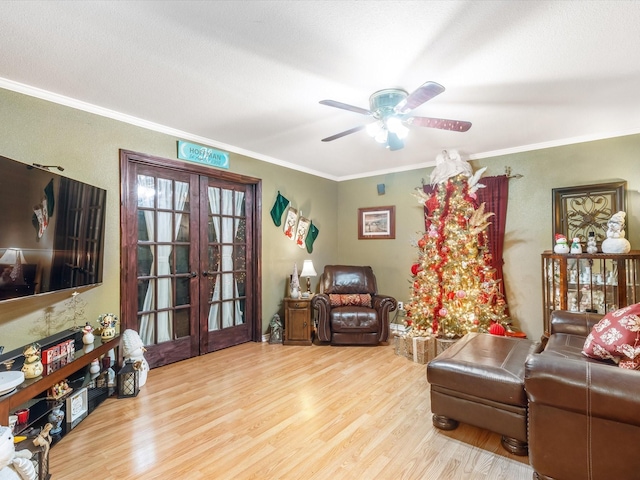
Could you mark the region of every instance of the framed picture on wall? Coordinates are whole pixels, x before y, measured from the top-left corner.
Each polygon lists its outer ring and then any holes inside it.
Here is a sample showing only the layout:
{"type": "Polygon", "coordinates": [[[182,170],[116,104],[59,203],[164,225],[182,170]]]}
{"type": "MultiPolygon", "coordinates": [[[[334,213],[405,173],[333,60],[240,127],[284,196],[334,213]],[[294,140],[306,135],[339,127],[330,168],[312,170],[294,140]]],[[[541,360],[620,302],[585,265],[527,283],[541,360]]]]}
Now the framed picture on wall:
{"type": "Polygon", "coordinates": [[[382,206],[380,207],[358,208],[358,239],[395,239],[395,206],[382,206]]]}
{"type": "Polygon", "coordinates": [[[626,211],[626,201],[625,197],[627,182],[623,180],[613,182],[553,189],[553,240],[558,233],[565,235],[569,241],[577,236],[584,244],[592,231],[599,247],[606,238],[607,223],[611,216],[618,211],[626,211]]]}

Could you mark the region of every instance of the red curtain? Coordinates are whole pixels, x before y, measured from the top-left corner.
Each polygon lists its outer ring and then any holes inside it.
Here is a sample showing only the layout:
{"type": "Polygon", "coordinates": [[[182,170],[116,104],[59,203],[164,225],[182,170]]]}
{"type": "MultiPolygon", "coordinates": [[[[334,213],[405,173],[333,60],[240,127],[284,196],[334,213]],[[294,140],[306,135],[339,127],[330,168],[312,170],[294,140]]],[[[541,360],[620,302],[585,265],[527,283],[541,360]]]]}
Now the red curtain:
{"type": "MultiPolygon", "coordinates": [[[[477,205],[485,203],[485,212],[493,212],[494,214],[490,219],[491,223],[487,229],[487,236],[488,248],[492,258],[492,265],[496,271],[495,279],[500,280],[499,289],[508,305],[504,286],[503,269],[503,254],[508,196],[508,186],[509,178],[505,175],[490,177],[481,177],[479,182],[486,187],[477,189],[477,205]]],[[[435,188],[429,184],[425,184],[422,189],[426,194],[431,195],[435,188]]],[[[428,212],[425,206],[425,230],[428,230],[428,223],[427,218],[428,212]]]]}
{"type": "Polygon", "coordinates": [[[504,287],[503,266],[504,262],[503,257],[504,240],[508,197],[508,188],[509,178],[506,175],[487,177],[480,178],[479,183],[486,186],[477,190],[478,205],[485,203],[485,212],[492,212],[495,214],[489,219],[491,223],[487,230],[488,249],[492,256],[492,265],[496,270],[496,279],[501,280],[500,284],[500,290],[506,302],[506,292],[504,287]]]}

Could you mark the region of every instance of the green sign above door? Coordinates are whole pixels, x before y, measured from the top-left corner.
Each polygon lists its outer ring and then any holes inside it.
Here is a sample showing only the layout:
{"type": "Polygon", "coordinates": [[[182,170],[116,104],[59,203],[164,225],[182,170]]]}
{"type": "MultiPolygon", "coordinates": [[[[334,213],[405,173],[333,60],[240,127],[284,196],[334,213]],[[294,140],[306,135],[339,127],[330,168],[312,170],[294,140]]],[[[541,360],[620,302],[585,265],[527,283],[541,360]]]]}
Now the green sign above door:
{"type": "Polygon", "coordinates": [[[229,168],[229,155],[228,153],[211,148],[183,141],[178,141],[178,158],[198,163],[217,167],[227,169],[229,168]]]}

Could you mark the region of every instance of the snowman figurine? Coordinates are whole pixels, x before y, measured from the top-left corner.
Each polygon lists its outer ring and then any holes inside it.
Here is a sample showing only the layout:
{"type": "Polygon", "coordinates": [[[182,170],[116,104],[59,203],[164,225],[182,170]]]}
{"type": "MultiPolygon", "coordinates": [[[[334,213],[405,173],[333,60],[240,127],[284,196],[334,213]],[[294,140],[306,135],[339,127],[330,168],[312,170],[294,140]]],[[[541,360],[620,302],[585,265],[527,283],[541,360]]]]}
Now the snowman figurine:
{"type": "Polygon", "coordinates": [[[573,254],[581,254],[582,252],[582,248],[579,237],[574,237],[570,248],[570,253],[573,254]]]}
{"type": "Polygon", "coordinates": [[[139,364],[138,375],[139,388],[145,385],[147,378],[149,369],[149,365],[143,354],[146,350],[143,342],[137,331],[130,329],[126,329],[122,335],[122,339],[121,343],[123,352],[123,357],[124,361],[130,360],[135,364],[139,364]]]}
{"type": "Polygon", "coordinates": [[[87,345],[95,343],[94,342],[93,328],[90,326],[88,322],[87,322],[82,331],[83,331],[83,335],[82,340],[84,345],[87,345]]]}
{"type": "Polygon", "coordinates": [[[622,211],[619,211],[612,216],[608,222],[607,238],[602,243],[601,248],[604,253],[627,253],[631,250],[630,242],[625,237],[625,229],[624,231],[626,213],[622,211]]]}
{"type": "Polygon", "coordinates": [[[562,234],[556,234],[555,238],[556,244],[554,247],[554,252],[557,254],[568,254],[570,250],[566,237],[562,234]]]}
{"type": "Polygon", "coordinates": [[[595,237],[595,233],[593,232],[589,232],[588,237],[586,250],[588,254],[593,254],[597,253],[598,250],[595,237]]]}

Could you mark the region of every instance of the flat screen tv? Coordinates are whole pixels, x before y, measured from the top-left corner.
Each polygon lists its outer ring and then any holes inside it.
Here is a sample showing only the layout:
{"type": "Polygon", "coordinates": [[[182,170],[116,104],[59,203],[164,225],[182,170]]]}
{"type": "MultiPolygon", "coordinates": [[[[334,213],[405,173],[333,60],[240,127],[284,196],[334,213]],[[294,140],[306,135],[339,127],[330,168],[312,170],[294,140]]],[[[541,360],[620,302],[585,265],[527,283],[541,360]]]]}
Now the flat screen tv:
{"type": "Polygon", "coordinates": [[[106,206],[106,190],[62,176],[46,168],[30,165],[0,156],[0,301],[29,296],[102,283],[103,271],[105,210],[106,206]]]}

